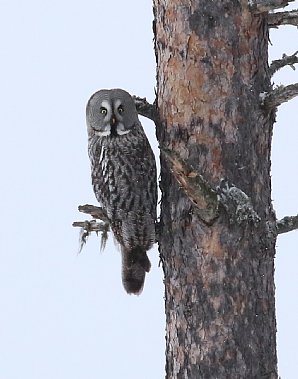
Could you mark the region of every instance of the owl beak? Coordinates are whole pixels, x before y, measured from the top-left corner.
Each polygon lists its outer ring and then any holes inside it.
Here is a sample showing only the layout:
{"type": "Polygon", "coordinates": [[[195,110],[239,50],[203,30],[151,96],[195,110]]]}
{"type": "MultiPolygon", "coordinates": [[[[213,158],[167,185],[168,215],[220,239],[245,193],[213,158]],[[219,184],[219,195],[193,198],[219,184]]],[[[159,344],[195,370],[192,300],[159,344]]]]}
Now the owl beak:
{"type": "Polygon", "coordinates": [[[117,120],[115,116],[113,114],[110,121],[111,126],[116,126],[117,122],[117,120]]]}

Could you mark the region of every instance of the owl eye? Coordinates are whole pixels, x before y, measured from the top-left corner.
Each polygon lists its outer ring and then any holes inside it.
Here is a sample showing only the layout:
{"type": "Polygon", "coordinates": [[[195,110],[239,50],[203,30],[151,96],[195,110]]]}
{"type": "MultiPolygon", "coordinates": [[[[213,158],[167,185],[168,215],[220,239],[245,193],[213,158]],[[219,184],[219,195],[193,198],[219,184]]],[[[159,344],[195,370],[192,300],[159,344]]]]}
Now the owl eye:
{"type": "Polygon", "coordinates": [[[124,112],[124,109],[122,105],[121,104],[118,108],[118,113],[121,114],[124,112]]]}
{"type": "Polygon", "coordinates": [[[104,115],[108,114],[107,113],[107,109],[104,107],[100,107],[100,113],[104,115]]]}

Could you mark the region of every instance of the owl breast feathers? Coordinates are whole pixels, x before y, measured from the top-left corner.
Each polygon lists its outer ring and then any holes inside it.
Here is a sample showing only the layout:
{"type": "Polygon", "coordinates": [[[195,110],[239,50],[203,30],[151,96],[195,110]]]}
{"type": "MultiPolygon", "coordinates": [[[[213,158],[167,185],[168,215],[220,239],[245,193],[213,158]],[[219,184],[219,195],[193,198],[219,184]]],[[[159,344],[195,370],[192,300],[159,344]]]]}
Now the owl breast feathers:
{"type": "Polygon", "coordinates": [[[113,233],[121,248],[122,258],[122,280],[125,290],[129,293],[139,294],[143,288],[146,272],[150,271],[150,262],[147,256],[147,251],[151,248],[155,241],[156,206],[157,202],[157,185],[155,157],[139,120],[134,102],[129,93],[120,89],[101,90],[92,95],[87,105],[88,152],[90,157],[92,182],[95,195],[107,214],[113,233]]]}

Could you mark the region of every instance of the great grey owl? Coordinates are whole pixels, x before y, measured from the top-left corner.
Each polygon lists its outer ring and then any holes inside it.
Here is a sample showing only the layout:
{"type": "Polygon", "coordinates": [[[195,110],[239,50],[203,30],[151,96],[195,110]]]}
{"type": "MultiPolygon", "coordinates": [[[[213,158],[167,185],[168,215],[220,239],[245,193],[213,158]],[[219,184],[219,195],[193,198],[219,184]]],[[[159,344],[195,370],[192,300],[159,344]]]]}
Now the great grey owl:
{"type": "Polygon", "coordinates": [[[155,241],[156,206],[157,202],[157,185],[155,157],[139,120],[134,101],[128,92],[121,89],[103,89],[93,94],[87,104],[86,114],[88,134],[88,151],[91,162],[91,173],[94,192],[96,197],[106,212],[114,235],[121,247],[122,261],[122,281],[125,289],[128,293],[139,294],[143,288],[146,272],[149,272],[151,265],[146,252],[151,248],[155,241]]]}

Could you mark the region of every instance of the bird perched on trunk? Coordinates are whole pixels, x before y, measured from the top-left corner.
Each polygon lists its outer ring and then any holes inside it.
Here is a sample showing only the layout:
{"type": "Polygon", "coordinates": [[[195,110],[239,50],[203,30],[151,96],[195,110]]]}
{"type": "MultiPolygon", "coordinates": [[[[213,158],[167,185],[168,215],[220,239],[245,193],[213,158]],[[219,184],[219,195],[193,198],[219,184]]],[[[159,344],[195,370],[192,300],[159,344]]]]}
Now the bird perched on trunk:
{"type": "Polygon", "coordinates": [[[93,94],[88,102],[86,112],[88,135],[88,151],[91,162],[91,173],[94,192],[96,197],[106,212],[112,231],[121,248],[122,258],[122,281],[125,289],[128,293],[139,294],[143,288],[146,272],[149,272],[151,265],[146,252],[151,248],[155,241],[156,206],[157,202],[157,183],[155,157],[139,120],[134,101],[128,92],[121,89],[103,89],[93,94]]]}

